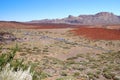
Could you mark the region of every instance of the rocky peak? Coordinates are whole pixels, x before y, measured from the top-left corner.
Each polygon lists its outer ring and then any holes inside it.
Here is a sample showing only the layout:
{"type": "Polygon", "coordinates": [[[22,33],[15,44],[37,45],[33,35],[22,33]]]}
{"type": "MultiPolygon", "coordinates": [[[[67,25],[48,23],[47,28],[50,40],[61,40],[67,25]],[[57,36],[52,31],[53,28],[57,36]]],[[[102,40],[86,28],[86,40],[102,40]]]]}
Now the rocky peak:
{"type": "Polygon", "coordinates": [[[74,16],[70,15],[69,14],[68,18],[74,18],[74,16]]]}
{"type": "Polygon", "coordinates": [[[120,16],[114,15],[113,13],[105,12],[102,12],[98,13],[94,15],[81,15],[76,17],[71,15],[70,15],[67,17],[62,19],[54,20],[40,20],[39,23],[61,23],[70,24],[85,25],[106,25],[110,24],[108,25],[115,24],[120,24],[120,16]]]}
{"type": "Polygon", "coordinates": [[[99,13],[98,13],[94,16],[116,16],[112,13],[106,12],[101,12],[99,13]]]}

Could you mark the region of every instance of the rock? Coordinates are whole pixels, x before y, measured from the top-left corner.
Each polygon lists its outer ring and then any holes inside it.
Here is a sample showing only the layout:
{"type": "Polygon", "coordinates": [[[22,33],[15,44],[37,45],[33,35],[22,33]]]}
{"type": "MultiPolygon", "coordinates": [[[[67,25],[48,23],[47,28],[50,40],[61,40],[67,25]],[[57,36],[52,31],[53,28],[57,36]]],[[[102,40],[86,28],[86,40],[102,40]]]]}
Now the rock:
{"type": "Polygon", "coordinates": [[[4,42],[15,41],[16,39],[16,38],[12,33],[2,32],[0,34],[0,42],[4,42]]]}

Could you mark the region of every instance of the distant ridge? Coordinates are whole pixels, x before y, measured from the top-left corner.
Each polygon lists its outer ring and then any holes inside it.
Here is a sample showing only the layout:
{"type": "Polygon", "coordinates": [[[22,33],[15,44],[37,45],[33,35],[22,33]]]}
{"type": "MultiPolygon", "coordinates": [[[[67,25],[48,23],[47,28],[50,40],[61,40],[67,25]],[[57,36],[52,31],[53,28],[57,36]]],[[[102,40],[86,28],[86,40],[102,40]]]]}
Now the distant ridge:
{"type": "Polygon", "coordinates": [[[27,22],[23,22],[11,21],[0,21],[0,28],[20,28],[35,29],[45,29],[50,28],[48,29],[59,28],[72,28],[83,27],[87,26],[85,27],[89,27],[93,28],[92,27],[100,28],[115,29],[119,29],[120,31],[120,16],[118,16],[112,13],[106,12],[102,12],[98,13],[94,15],[80,15],[76,17],[71,15],[68,16],[68,17],[60,19],[51,19],[53,20],[49,19],[39,20],[35,20],[27,22]]]}
{"type": "Polygon", "coordinates": [[[80,15],[76,17],[71,15],[68,16],[68,17],[60,19],[51,19],[37,20],[33,20],[28,23],[55,23],[60,24],[58,23],[68,24],[83,25],[115,25],[113,24],[117,25],[115,24],[120,24],[120,16],[118,16],[112,13],[106,12],[102,12],[98,13],[94,15],[80,15]]]}

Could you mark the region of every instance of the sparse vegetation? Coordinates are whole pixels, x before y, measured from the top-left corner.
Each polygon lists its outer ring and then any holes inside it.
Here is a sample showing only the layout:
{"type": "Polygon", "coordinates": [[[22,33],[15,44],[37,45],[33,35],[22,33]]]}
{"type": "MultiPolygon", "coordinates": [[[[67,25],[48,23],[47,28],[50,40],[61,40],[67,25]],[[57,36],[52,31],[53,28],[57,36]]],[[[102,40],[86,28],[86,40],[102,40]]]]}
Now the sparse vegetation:
{"type": "Polygon", "coordinates": [[[70,76],[65,76],[67,77],[64,77],[56,79],[57,80],[77,80],[75,78],[70,76]]]}
{"type": "MultiPolygon", "coordinates": [[[[85,38],[72,35],[72,32],[69,36],[69,33],[65,31],[63,33],[52,30],[51,31],[41,30],[40,31],[23,29],[19,30],[18,28],[17,33],[14,29],[10,32],[21,39],[21,43],[16,41],[9,44],[1,44],[0,51],[0,60],[1,72],[9,62],[10,66],[10,71],[12,68],[15,72],[19,70],[23,71],[26,71],[31,65],[31,69],[29,73],[32,76],[33,80],[46,80],[50,78],[50,79],[55,80],[91,80],[89,79],[95,80],[104,78],[106,80],[110,80],[108,79],[115,80],[119,80],[120,62],[120,55],[119,57],[120,52],[119,47],[120,41],[115,41],[95,40],[90,40],[85,38]],[[45,35],[51,38],[50,39],[42,38],[40,37],[45,35]],[[53,40],[56,39],[61,38],[59,39],[63,38],[64,41],[53,40]],[[17,48],[12,48],[17,42],[18,46],[15,47],[17,48]],[[22,40],[23,37],[26,37],[27,39],[26,41],[22,40]],[[98,47],[100,48],[100,50],[95,48],[98,47]]],[[[9,32],[7,29],[6,32],[8,31],[9,32]]]]}
{"type": "Polygon", "coordinates": [[[32,75],[34,74],[30,73],[30,68],[29,66],[28,70],[24,70],[27,68],[25,67],[27,66],[23,65],[23,60],[19,61],[21,60],[14,60],[15,55],[17,50],[18,50],[18,46],[16,44],[16,48],[15,48],[9,53],[5,53],[0,56],[0,80],[19,80],[17,79],[22,80],[32,80],[32,75]]]}

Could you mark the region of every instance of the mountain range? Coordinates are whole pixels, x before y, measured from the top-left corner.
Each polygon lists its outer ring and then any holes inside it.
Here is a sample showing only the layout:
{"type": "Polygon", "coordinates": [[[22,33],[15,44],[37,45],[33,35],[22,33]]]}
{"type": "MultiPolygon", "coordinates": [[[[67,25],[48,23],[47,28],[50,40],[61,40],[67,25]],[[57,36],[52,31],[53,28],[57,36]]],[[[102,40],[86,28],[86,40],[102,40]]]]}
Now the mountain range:
{"type": "Polygon", "coordinates": [[[69,28],[80,27],[86,27],[84,26],[91,27],[104,28],[115,29],[119,29],[120,31],[120,16],[116,15],[112,13],[106,12],[102,12],[98,13],[94,15],[80,15],[76,17],[71,15],[68,16],[68,17],[60,19],[50,19],[38,20],[34,20],[26,22],[10,21],[0,21],[0,28],[29,28],[36,29],[51,28],[67,28],[65,27],[69,28]]]}
{"type": "Polygon", "coordinates": [[[50,19],[36,20],[29,21],[29,23],[55,23],[60,24],[61,23],[66,24],[81,25],[115,25],[113,24],[117,25],[115,24],[120,24],[120,16],[116,15],[112,13],[106,12],[101,12],[99,13],[98,13],[94,15],[80,15],[76,17],[71,15],[68,16],[68,17],[60,19],[50,19]]]}

